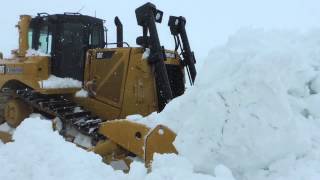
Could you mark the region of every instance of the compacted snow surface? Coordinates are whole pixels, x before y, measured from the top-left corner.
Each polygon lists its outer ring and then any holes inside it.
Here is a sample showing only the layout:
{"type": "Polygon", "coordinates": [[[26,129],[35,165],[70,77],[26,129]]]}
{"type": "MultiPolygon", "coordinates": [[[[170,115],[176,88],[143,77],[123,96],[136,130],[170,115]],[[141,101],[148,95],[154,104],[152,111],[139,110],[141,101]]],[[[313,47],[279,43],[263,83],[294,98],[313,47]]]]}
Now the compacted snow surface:
{"type": "Polygon", "coordinates": [[[131,116],[132,120],[144,123],[153,126],[158,123],[167,125],[178,134],[175,143],[180,155],[157,155],[153,163],[153,171],[148,174],[140,161],[133,163],[129,174],[123,174],[102,163],[99,156],[86,152],[72,144],[66,142],[56,133],[51,131],[51,123],[36,116],[26,119],[14,134],[15,142],[4,145],[0,144],[0,164],[6,164],[1,167],[0,179],[24,179],[28,180],[43,179],[127,179],[166,180],[194,179],[209,180],[320,180],[320,113],[318,109],[320,102],[320,30],[313,30],[307,33],[300,33],[292,31],[265,31],[258,29],[243,29],[231,37],[226,45],[216,48],[210,52],[203,67],[199,72],[195,86],[188,89],[185,95],[172,101],[161,114],[153,114],[146,118],[131,116]]]}

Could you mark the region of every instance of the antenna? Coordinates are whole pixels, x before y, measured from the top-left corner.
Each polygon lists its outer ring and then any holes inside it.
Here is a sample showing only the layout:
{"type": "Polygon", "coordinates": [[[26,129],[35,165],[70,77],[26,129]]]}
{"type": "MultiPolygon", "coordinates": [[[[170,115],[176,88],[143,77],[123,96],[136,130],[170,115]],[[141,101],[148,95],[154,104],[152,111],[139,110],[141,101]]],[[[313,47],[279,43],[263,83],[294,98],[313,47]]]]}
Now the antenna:
{"type": "Polygon", "coordinates": [[[80,13],[85,7],[86,6],[82,6],[77,12],[78,13],[80,13]]]}

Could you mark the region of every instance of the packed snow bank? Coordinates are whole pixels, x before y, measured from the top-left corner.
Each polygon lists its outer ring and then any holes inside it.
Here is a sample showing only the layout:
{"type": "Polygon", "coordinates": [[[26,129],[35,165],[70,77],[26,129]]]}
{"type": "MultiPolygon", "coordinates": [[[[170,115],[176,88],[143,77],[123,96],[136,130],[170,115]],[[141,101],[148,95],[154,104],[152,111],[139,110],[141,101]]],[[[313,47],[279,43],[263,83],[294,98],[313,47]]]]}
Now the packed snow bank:
{"type": "Polygon", "coordinates": [[[173,180],[177,179],[192,180],[198,179],[205,180],[233,180],[231,172],[223,166],[216,168],[217,177],[194,173],[192,164],[187,159],[174,155],[156,156],[153,165],[153,169],[152,173],[148,173],[143,163],[135,161],[129,174],[125,174],[121,171],[115,171],[109,166],[103,163],[101,157],[91,152],[87,152],[71,143],[66,142],[57,132],[53,132],[51,122],[43,119],[38,115],[32,115],[32,117],[25,119],[17,129],[13,137],[15,142],[4,145],[0,142],[0,164],[4,165],[0,171],[0,179],[9,180],[15,180],[19,179],[30,180],[41,180],[39,179],[53,180],[57,179],[62,180],[69,180],[73,179],[82,180],[87,180],[91,179],[98,180],[114,179],[119,180],[173,180]]]}
{"type": "Polygon", "coordinates": [[[309,180],[315,177],[320,178],[319,155],[310,155],[311,152],[320,150],[319,140],[320,125],[319,121],[320,93],[320,30],[315,30],[305,34],[288,31],[271,31],[243,29],[229,39],[228,43],[211,51],[197,78],[195,86],[189,89],[183,97],[173,100],[162,113],[149,116],[141,121],[153,126],[157,123],[166,124],[178,133],[175,144],[182,156],[190,160],[195,166],[195,171],[213,175],[216,165],[223,164],[232,169],[233,173],[240,179],[258,180],[263,179],[298,179],[305,176],[309,180]],[[309,167],[302,167],[305,163],[309,167]],[[151,121],[155,119],[159,121],[151,121]]]}
{"type": "Polygon", "coordinates": [[[81,88],[82,86],[82,82],[71,78],[63,78],[57,77],[53,75],[51,75],[47,80],[39,81],[40,86],[43,88],[49,89],[62,88],[81,88]]]}

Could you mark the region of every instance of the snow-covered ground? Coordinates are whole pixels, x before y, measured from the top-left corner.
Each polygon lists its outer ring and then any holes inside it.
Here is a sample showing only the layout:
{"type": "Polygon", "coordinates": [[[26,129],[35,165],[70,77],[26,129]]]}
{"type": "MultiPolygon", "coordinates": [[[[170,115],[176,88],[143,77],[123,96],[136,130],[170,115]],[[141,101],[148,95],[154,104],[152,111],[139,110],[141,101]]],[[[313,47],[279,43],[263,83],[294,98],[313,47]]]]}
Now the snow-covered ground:
{"type": "Polygon", "coordinates": [[[28,180],[38,180],[42,179],[51,180],[71,180],[75,179],[80,180],[87,180],[91,179],[98,180],[112,179],[123,180],[129,180],[144,179],[148,180],[179,179],[228,180],[233,180],[224,177],[231,176],[229,171],[225,168],[221,166],[217,168],[218,175],[222,178],[216,179],[210,176],[194,173],[192,169],[192,164],[186,159],[175,155],[157,156],[153,166],[153,172],[148,175],[143,163],[139,162],[134,163],[129,174],[125,174],[121,171],[114,171],[111,167],[104,164],[99,156],[91,152],[87,152],[71,143],[67,143],[57,132],[53,132],[51,122],[43,119],[38,115],[34,115],[24,121],[17,129],[13,137],[16,142],[4,145],[0,143],[0,164],[4,165],[0,171],[0,180],[17,180],[21,179],[28,180]]]}
{"type": "Polygon", "coordinates": [[[51,131],[51,125],[49,121],[42,120],[38,117],[33,117],[24,121],[14,134],[15,142],[5,145],[0,145],[0,164],[6,164],[0,170],[0,179],[25,179],[29,180],[44,179],[119,179],[174,180],[178,179],[225,180],[320,180],[320,113],[318,109],[320,102],[320,30],[316,29],[306,33],[301,33],[293,31],[265,31],[261,29],[243,29],[229,38],[227,45],[213,49],[210,53],[198,75],[196,85],[188,90],[185,95],[172,101],[161,114],[153,114],[141,120],[138,116],[130,116],[136,121],[142,122],[152,126],[157,123],[166,124],[178,134],[175,144],[180,154],[163,156],[157,155],[153,163],[153,171],[148,174],[140,162],[135,161],[129,174],[123,174],[100,162],[101,158],[64,141],[58,134],[51,131]]]}

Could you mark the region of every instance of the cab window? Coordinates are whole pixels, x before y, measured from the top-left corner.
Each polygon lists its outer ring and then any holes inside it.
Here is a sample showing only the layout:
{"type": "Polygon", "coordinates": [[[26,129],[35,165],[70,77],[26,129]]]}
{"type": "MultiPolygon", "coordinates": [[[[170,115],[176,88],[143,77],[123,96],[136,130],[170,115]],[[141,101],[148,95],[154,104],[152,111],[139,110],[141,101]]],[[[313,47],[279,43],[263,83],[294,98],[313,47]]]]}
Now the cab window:
{"type": "Polygon", "coordinates": [[[32,49],[33,41],[32,43],[33,37],[33,29],[30,28],[28,32],[28,43],[29,49],[32,49]]]}
{"type": "Polygon", "coordinates": [[[48,26],[44,26],[40,29],[39,34],[39,40],[37,50],[38,50],[43,53],[50,54],[51,52],[52,39],[52,35],[48,30],[48,26]]]}
{"type": "Polygon", "coordinates": [[[99,26],[95,25],[92,28],[92,29],[89,36],[89,44],[91,47],[92,48],[96,48],[101,46],[101,41],[103,41],[103,34],[101,32],[101,28],[99,26]]]}
{"type": "Polygon", "coordinates": [[[47,24],[45,24],[41,21],[32,21],[30,25],[29,31],[28,34],[28,41],[29,49],[34,49],[42,53],[49,54],[51,54],[52,44],[53,38],[52,34],[49,29],[47,24]]]}

